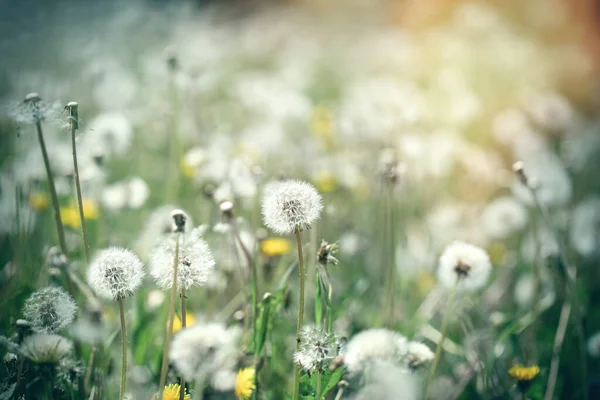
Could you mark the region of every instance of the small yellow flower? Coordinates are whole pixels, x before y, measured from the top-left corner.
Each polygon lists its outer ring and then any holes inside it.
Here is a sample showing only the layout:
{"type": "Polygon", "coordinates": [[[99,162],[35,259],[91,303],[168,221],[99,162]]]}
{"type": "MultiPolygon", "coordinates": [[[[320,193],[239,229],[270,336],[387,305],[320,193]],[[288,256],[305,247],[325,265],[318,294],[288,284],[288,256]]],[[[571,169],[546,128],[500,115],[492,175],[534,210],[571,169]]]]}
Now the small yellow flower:
{"type": "MultiPolygon", "coordinates": [[[[182,329],[182,322],[180,318],[176,315],[175,316],[173,322],[173,327],[172,332],[175,333],[182,329]]],[[[195,324],[196,321],[194,315],[190,313],[186,312],[186,327],[188,327],[195,324]]]]}
{"type": "Polygon", "coordinates": [[[325,193],[332,192],[338,188],[338,184],[334,174],[329,171],[322,171],[315,176],[313,180],[316,187],[320,192],[325,193]]]}
{"type": "Polygon", "coordinates": [[[322,146],[326,149],[330,149],[334,146],[335,142],[333,135],[334,131],[334,123],[332,114],[329,109],[323,106],[316,106],[313,110],[309,123],[311,130],[320,141],[322,146]]]}
{"type": "MultiPolygon", "coordinates": [[[[165,400],[179,400],[180,398],[180,385],[178,384],[172,384],[165,386],[162,399],[165,400]]],[[[191,400],[191,396],[187,393],[187,389],[183,389],[185,390],[184,399],[187,400],[191,400]]]]}
{"type": "MultiPolygon", "coordinates": [[[[60,211],[61,217],[63,224],[72,228],[76,229],[81,226],[81,222],[79,216],[79,211],[78,206],[76,202],[72,202],[68,207],[61,207],[60,211]]],[[[90,199],[83,199],[82,203],[85,220],[94,220],[98,218],[99,214],[98,208],[95,201],[90,199]]]]}
{"type": "Polygon", "coordinates": [[[539,374],[540,370],[539,366],[535,365],[528,367],[521,365],[515,365],[510,368],[508,372],[510,376],[518,381],[531,381],[539,374]]]}
{"type": "Polygon", "coordinates": [[[255,382],[254,384],[255,376],[255,369],[252,367],[239,370],[236,380],[235,391],[236,396],[241,400],[248,400],[252,395],[252,393],[255,388],[255,382]]]}
{"type": "Polygon", "coordinates": [[[264,255],[272,257],[275,256],[279,256],[287,253],[290,249],[290,245],[288,241],[282,238],[271,238],[261,241],[261,250],[264,255]]]}
{"type": "Polygon", "coordinates": [[[490,259],[494,265],[502,265],[506,261],[506,257],[507,251],[506,246],[502,242],[496,241],[490,244],[488,248],[488,252],[490,259]]]}
{"type": "Polygon", "coordinates": [[[29,203],[31,207],[38,211],[42,211],[46,209],[48,207],[49,201],[48,196],[46,193],[42,192],[34,192],[36,193],[31,193],[29,197],[29,203]]]}
{"type": "Polygon", "coordinates": [[[194,177],[196,173],[196,168],[186,161],[186,159],[182,159],[180,167],[183,174],[186,178],[190,179],[194,177]]]}
{"type": "Polygon", "coordinates": [[[428,272],[423,272],[418,275],[417,282],[417,288],[418,292],[422,295],[426,295],[434,288],[436,284],[436,280],[432,274],[428,272]]]}

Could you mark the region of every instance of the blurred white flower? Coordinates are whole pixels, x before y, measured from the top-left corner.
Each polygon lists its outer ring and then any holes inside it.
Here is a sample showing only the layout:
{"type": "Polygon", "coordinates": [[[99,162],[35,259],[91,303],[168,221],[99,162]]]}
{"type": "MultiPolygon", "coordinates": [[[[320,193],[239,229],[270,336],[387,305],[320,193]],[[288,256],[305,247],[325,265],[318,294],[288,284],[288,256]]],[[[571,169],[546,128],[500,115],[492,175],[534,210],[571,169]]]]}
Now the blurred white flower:
{"type": "Polygon", "coordinates": [[[356,334],[347,344],[344,354],[344,362],[349,373],[353,375],[363,372],[374,365],[381,362],[387,362],[393,365],[400,365],[407,353],[407,341],[405,337],[395,332],[385,329],[369,329],[356,334]]]}
{"type": "Polygon", "coordinates": [[[407,352],[405,356],[404,361],[411,370],[415,370],[421,367],[425,364],[428,363],[434,359],[434,354],[428,346],[424,344],[419,342],[414,342],[412,341],[407,344],[407,352]]]}
{"type": "Polygon", "coordinates": [[[514,289],[514,297],[515,301],[521,308],[526,309],[531,306],[535,296],[535,280],[532,274],[527,274],[520,277],[516,283],[514,289]]]}
{"type": "Polygon", "coordinates": [[[539,257],[542,259],[552,255],[557,255],[559,251],[559,247],[552,233],[545,228],[541,228],[536,231],[533,230],[527,233],[523,239],[521,245],[521,254],[524,260],[531,262],[535,260],[539,257]]]}
{"type": "Polygon", "coordinates": [[[600,332],[597,332],[588,338],[587,345],[587,349],[590,356],[595,357],[595,358],[600,357],[600,332]]]}
{"type": "Polygon", "coordinates": [[[104,207],[110,210],[116,211],[128,207],[133,209],[137,209],[144,205],[150,194],[150,189],[144,180],[139,177],[134,177],[105,187],[102,192],[101,202],[104,207]]]}
{"type": "Polygon", "coordinates": [[[572,123],[574,118],[574,112],[567,99],[554,92],[547,92],[545,93],[536,93],[528,95],[524,101],[527,110],[533,121],[546,131],[554,133],[561,133],[568,129],[572,123]]]}
{"type": "Polygon", "coordinates": [[[47,287],[33,293],[25,302],[23,313],[25,317],[30,323],[32,328],[35,332],[46,333],[54,333],[59,331],[68,325],[74,320],[77,309],[76,305],[73,299],[64,289],[57,287],[47,287]]]}
{"type": "Polygon", "coordinates": [[[570,226],[570,241],[573,248],[583,256],[591,256],[598,253],[600,246],[600,197],[594,196],[586,199],[579,203],[573,211],[570,226]]]}
{"type": "Polygon", "coordinates": [[[495,199],[488,204],[481,213],[480,222],[482,230],[492,239],[503,239],[516,232],[524,228],[528,221],[528,212],[525,206],[510,196],[503,196],[495,199]]]}
{"type": "Polygon", "coordinates": [[[141,284],[145,274],[142,263],[137,256],[132,251],[116,247],[110,247],[99,252],[92,261],[88,270],[88,283],[98,295],[108,300],[119,300],[133,295],[133,294],[141,284]]]}
{"type": "Polygon", "coordinates": [[[308,228],[319,219],[321,211],[323,207],[321,196],[313,186],[306,182],[290,180],[289,181],[275,182],[270,183],[265,189],[262,204],[262,212],[265,225],[276,233],[281,234],[290,234],[297,230],[303,230],[308,228]]]}
{"type": "Polygon", "coordinates": [[[93,151],[97,154],[105,156],[115,155],[118,156],[125,156],[129,150],[133,140],[133,129],[130,121],[123,115],[117,112],[108,112],[99,115],[92,119],[79,137],[80,146],[88,151],[93,151]]]}
{"type": "MultiPolygon", "coordinates": [[[[535,186],[538,199],[543,205],[550,206],[563,206],[567,204],[571,197],[572,189],[570,178],[560,159],[555,154],[548,152],[536,152],[522,158],[525,172],[531,183],[535,186]]],[[[515,179],[512,186],[512,190],[515,196],[527,204],[533,204],[533,198],[529,190],[519,180],[515,179]]]]}
{"type": "Polygon", "coordinates": [[[236,327],[227,328],[223,323],[197,323],[178,332],[174,337],[170,351],[169,358],[179,373],[190,381],[203,381],[207,380],[216,388],[218,386],[220,390],[232,389],[235,382],[234,378],[230,385],[223,381],[223,371],[235,371],[236,367],[241,336],[241,330],[236,327]]]}
{"type": "MultiPolygon", "coordinates": [[[[178,252],[177,284],[178,288],[189,289],[194,286],[201,286],[205,284],[213,270],[215,262],[207,243],[203,239],[198,229],[195,229],[190,232],[180,235],[179,254],[178,252]]],[[[170,289],[173,285],[173,272],[175,251],[176,243],[175,236],[170,236],[165,239],[152,253],[150,262],[151,274],[155,279],[158,286],[165,290],[170,289]]]]}
{"type": "Polygon", "coordinates": [[[68,339],[62,336],[54,334],[38,333],[27,336],[20,346],[20,354],[36,363],[58,363],[58,362],[71,354],[73,347],[73,343],[68,339]]]}
{"type": "Polygon", "coordinates": [[[488,255],[485,250],[473,245],[462,242],[452,242],[444,251],[439,260],[438,275],[439,282],[447,288],[452,288],[456,284],[458,289],[471,291],[479,289],[487,283],[492,266],[488,255]]]}

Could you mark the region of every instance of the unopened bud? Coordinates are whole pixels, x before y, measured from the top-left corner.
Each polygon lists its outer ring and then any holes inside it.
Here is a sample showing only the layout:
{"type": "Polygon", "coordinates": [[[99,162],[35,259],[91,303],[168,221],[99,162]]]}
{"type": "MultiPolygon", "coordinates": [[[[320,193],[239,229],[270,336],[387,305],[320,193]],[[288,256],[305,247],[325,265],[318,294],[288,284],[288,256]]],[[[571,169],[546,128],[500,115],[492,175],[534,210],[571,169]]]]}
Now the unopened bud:
{"type": "Polygon", "coordinates": [[[174,232],[184,232],[185,230],[185,226],[187,218],[186,214],[181,210],[180,209],[176,209],[171,212],[171,216],[173,220],[174,226],[173,228],[174,232]]]}

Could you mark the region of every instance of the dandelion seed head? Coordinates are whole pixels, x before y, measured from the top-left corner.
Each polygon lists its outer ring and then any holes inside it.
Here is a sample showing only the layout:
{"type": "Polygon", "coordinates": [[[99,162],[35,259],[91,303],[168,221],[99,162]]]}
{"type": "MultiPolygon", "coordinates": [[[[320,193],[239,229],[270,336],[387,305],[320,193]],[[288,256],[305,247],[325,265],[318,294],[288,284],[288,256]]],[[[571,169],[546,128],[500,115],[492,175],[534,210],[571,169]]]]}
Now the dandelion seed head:
{"type": "Polygon", "coordinates": [[[68,339],[62,336],[54,334],[36,333],[26,337],[20,347],[20,352],[24,357],[28,358],[37,363],[58,363],[58,362],[71,354],[73,347],[73,343],[68,339]]]}
{"type": "MultiPolygon", "coordinates": [[[[200,229],[196,228],[187,234],[181,235],[180,240],[178,260],[178,269],[177,286],[186,290],[194,286],[203,286],[208,280],[214,269],[215,261],[208,245],[202,237],[200,229]]],[[[176,242],[174,237],[167,238],[153,251],[150,262],[150,269],[151,274],[155,279],[159,287],[166,290],[172,287],[173,283],[173,269],[174,263],[176,242]]]]}
{"type": "Polygon", "coordinates": [[[489,203],[484,209],[480,217],[480,225],[490,238],[495,239],[503,239],[516,232],[524,228],[528,220],[528,215],[527,210],[524,205],[512,197],[506,196],[495,199],[489,203]]]}
{"type": "MultiPolygon", "coordinates": [[[[227,328],[223,323],[197,323],[178,332],[174,337],[169,355],[169,359],[174,365],[177,371],[183,375],[186,380],[211,379],[219,371],[234,371],[238,358],[238,350],[242,332],[236,327],[227,328]]],[[[233,381],[235,382],[235,375],[233,381]]]]}
{"type": "Polygon", "coordinates": [[[405,356],[405,361],[407,365],[411,370],[415,370],[434,359],[434,354],[428,346],[420,342],[416,342],[410,341],[407,346],[407,352],[405,356]]]}
{"type": "Polygon", "coordinates": [[[491,270],[491,262],[487,253],[482,249],[476,246],[463,242],[456,241],[447,246],[440,258],[438,269],[438,278],[440,283],[445,286],[451,288],[457,283],[459,289],[466,290],[477,290],[486,284],[491,270]]]}
{"type": "Polygon", "coordinates": [[[12,103],[7,106],[7,115],[18,124],[25,124],[29,125],[38,122],[48,121],[52,122],[60,119],[60,116],[63,111],[63,108],[60,102],[56,102],[50,103],[43,101],[38,93],[28,93],[23,102],[16,102],[12,103]]]}
{"type": "Polygon", "coordinates": [[[293,358],[294,362],[306,371],[310,373],[318,371],[323,371],[325,364],[332,360],[337,354],[337,343],[334,335],[323,330],[312,326],[306,326],[302,328],[300,339],[300,345],[299,350],[294,353],[293,358]]]}
{"type": "Polygon", "coordinates": [[[92,261],[88,270],[88,282],[97,294],[108,300],[117,300],[132,296],[133,294],[141,284],[145,274],[142,263],[136,254],[129,250],[116,247],[110,247],[99,252],[92,261]]]}
{"type": "Polygon", "coordinates": [[[41,333],[54,333],[59,331],[72,322],[75,316],[77,309],[76,305],[72,297],[61,288],[57,287],[47,287],[32,294],[25,302],[23,313],[25,317],[30,323],[33,331],[41,333]]]}
{"type": "Polygon", "coordinates": [[[323,207],[321,196],[313,186],[308,183],[300,181],[291,180],[289,181],[276,182],[269,184],[265,190],[262,205],[262,212],[265,225],[278,234],[288,234],[293,233],[296,229],[303,230],[308,228],[319,219],[323,207]]]}
{"type": "Polygon", "coordinates": [[[78,389],[79,378],[82,377],[85,372],[85,366],[83,362],[70,357],[60,359],[56,373],[57,386],[63,390],[67,390],[70,388],[78,389]]]}
{"type": "Polygon", "coordinates": [[[354,336],[347,344],[344,356],[344,362],[349,373],[353,375],[364,371],[371,366],[380,362],[389,362],[393,364],[400,364],[407,353],[407,341],[405,337],[395,332],[385,329],[370,329],[361,332],[354,336]]]}

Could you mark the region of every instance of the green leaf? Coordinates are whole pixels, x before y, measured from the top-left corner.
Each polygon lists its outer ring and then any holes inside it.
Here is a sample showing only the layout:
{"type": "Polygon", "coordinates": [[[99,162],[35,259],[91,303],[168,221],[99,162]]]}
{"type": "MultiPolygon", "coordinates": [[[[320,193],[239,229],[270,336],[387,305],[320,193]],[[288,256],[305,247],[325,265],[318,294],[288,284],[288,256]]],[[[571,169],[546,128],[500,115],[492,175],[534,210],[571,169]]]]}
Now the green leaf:
{"type": "MultiPolygon", "coordinates": [[[[340,366],[330,374],[325,374],[329,376],[328,380],[324,379],[323,379],[326,383],[324,386],[322,393],[323,396],[327,395],[327,393],[337,386],[337,385],[342,378],[344,370],[345,369],[341,366],[340,366]]],[[[326,376],[323,377],[326,378],[326,376]]]]}
{"type": "Polygon", "coordinates": [[[323,314],[323,309],[321,293],[321,284],[319,274],[316,274],[316,280],[315,303],[315,324],[317,328],[320,328],[323,314]]]}
{"type": "Polygon", "coordinates": [[[258,355],[262,354],[262,352],[267,336],[267,332],[269,324],[269,319],[271,308],[271,301],[274,296],[268,296],[260,303],[259,308],[260,309],[259,316],[257,323],[256,336],[254,339],[255,347],[255,354],[258,355]]]}

